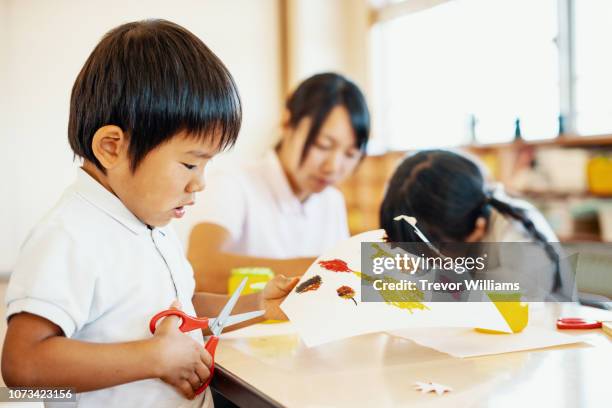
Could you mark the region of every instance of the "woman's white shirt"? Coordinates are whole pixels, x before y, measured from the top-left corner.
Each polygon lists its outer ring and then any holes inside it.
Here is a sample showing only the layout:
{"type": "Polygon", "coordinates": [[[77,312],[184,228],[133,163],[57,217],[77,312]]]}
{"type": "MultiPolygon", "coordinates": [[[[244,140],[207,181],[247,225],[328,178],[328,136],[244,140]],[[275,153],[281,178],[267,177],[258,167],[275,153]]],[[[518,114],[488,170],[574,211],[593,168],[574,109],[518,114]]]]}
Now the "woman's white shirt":
{"type": "Polygon", "coordinates": [[[201,193],[197,204],[190,211],[189,219],[193,226],[197,223],[211,223],[221,226],[229,232],[230,240],[223,250],[228,252],[257,257],[284,258],[317,256],[349,236],[345,204],[341,191],[331,186],[319,193],[314,193],[302,203],[293,192],[276,153],[270,150],[264,157],[256,161],[233,168],[220,169],[207,176],[205,190],[201,193]]]}

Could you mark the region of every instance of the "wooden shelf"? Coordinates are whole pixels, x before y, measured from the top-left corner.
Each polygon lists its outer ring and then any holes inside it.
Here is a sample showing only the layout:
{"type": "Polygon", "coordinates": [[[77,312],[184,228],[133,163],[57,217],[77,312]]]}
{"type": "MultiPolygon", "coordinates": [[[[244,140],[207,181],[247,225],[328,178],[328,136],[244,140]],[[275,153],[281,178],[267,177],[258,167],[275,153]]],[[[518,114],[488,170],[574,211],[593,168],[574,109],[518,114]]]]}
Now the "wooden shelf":
{"type": "MultiPolygon", "coordinates": [[[[370,155],[364,159],[354,175],[341,186],[341,190],[345,193],[346,203],[348,208],[351,232],[354,234],[378,227],[378,212],[384,193],[384,187],[398,164],[408,152],[393,151],[377,155],[370,155]]],[[[515,163],[523,152],[530,149],[536,150],[540,147],[566,146],[587,149],[600,147],[612,151],[612,135],[586,136],[564,135],[554,139],[535,141],[520,140],[508,143],[473,145],[463,146],[464,149],[480,157],[484,164],[489,166],[490,174],[497,180],[511,187],[510,179],[515,173],[515,163]]],[[[612,194],[600,195],[587,192],[581,193],[562,193],[547,191],[516,191],[517,195],[530,199],[543,201],[548,200],[556,200],[560,201],[569,199],[584,200],[595,199],[612,200],[612,194]]],[[[597,234],[584,234],[579,232],[562,240],[566,242],[597,242],[602,240],[597,234]]]]}
{"type": "Polygon", "coordinates": [[[504,149],[512,148],[513,149],[524,147],[560,146],[565,147],[582,147],[586,148],[593,147],[612,147],[612,135],[581,136],[573,135],[561,135],[552,139],[527,141],[523,139],[507,143],[479,144],[475,144],[463,146],[465,149],[477,151],[486,151],[504,149]]]}
{"type": "Polygon", "coordinates": [[[612,194],[596,194],[588,192],[579,193],[577,192],[562,192],[540,191],[520,191],[516,194],[527,198],[542,199],[567,199],[571,198],[590,199],[612,199],[612,194]]]}
{"type": "Polygon", "coordinates": [[[564,243],[579,242],[603,242],[602,238],[599,234],[591,233],[577,233],[573,235],[565,237],[561,236],[559,238],[560,241],[564,243]]]}

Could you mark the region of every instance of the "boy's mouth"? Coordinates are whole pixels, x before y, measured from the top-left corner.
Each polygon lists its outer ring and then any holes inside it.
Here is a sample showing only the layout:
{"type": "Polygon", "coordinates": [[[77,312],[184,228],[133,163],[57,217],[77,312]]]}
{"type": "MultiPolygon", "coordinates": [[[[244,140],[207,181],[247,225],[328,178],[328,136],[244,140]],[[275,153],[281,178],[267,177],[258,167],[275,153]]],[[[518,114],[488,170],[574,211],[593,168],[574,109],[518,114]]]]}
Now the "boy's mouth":
{"type": "Polygon", "coordinates": [[[175,218],[180,218],[184,216],[185,212],[185,210],[183,206],[179,206],[181,207],[175,207],[173,210],[173,214],[175,218]]]}
{"type": "Polygon", "coordinates": [[[195,203],[192,201],[184,205],[176,207],[173,210],[173,214],[175,218],[180,218],[184,216],[186,211],[185,208],[185,206],[189,205],[193,205],[195,203]]]}

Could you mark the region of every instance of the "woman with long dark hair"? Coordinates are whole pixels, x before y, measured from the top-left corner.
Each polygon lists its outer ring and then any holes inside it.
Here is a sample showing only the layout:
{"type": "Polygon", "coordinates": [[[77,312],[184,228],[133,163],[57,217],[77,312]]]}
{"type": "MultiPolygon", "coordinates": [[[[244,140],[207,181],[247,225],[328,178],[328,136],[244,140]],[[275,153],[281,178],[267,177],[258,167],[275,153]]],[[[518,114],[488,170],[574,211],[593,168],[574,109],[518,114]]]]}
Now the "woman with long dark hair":
{"type": "Polygon", "coordinates": [[[188,256],[194,268],[198,290],[225,292],[231,268],[267,266],[277,273],[293,276],[303,274],[317,256],[349,235],[344,199],[336,186],[351,174],[365,155],[370,126],[369,111],[363,94],[353,82],[336,73],[325,73],[310,77],[300,84],[286,101],[280,141],[262,159],[214,175],[202,194],[201,203],[193,210],[200,223],[194,227],[191,233],[188,256]]]}

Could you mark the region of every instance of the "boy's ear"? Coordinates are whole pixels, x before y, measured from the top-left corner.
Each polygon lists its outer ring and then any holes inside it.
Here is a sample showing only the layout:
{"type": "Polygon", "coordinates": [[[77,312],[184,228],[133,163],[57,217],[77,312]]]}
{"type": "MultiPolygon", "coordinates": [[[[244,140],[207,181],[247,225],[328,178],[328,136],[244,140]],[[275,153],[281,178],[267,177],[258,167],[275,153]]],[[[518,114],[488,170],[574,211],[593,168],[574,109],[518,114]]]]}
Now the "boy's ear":
{"type": "Polygon", "coordinates": [[[93,154],[105,169],[109,169],[115,167],[127,157],[128,146],[129,142],[126,135],[120,127],[113,125],[105,125],[97,130],[92,140],[92,146],[93,154]]]}

